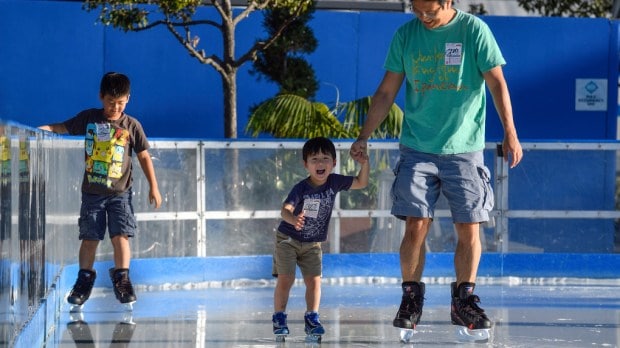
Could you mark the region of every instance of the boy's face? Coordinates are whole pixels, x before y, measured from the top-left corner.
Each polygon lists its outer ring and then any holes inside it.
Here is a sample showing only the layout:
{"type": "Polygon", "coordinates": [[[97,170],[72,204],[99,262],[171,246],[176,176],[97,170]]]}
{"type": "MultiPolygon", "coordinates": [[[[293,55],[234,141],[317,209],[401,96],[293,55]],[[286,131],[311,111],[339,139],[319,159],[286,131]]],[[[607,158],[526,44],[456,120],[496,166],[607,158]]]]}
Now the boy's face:
{"type": "Polygon", "coordinates": [[[100,95],[100,99],[102,103],[105,117],[110,120],[114,120],[119,119],[122,115],[129,100],[129,95],[122,96],[118,97],[114,97],[106,94],[107,95],[100,95]]]}
{"type": "Polygon", "coordinates": [[[310,175],[310,179],[313,184],[318,185],[322,184],[326,182],[327,178],[332,171],[336,164],[336,160],[329,154],[325,154],[320,152],[313,154],[309,155],[304,163],[304,166],[310,175]]]}

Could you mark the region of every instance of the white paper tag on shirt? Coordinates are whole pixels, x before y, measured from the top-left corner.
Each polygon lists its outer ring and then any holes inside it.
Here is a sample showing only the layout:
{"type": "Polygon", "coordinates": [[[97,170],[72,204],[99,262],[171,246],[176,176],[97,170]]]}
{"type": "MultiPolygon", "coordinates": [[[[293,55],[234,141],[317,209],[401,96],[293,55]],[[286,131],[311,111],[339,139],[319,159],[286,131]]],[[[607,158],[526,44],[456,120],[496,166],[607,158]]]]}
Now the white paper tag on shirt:
{"type": "Polygon", "coordinates": [[[320,204],[320,199],[305,199],[304,202],[303,209],[304,215],[305,217],[316,218],[318,217],[318,215],[320,204]]]}
{"type": "Polygon", "coordinates": [[[445,50],[445,65],[461,65],[462,59],[462,43],[446,43],[445,50]]]}
{"type": "Polygon", "coordinates": [[[107,124],[97,124],[97,130],[96,128],[97,136],[97,140],[100,141],[109,141],[111,137],[110,134],[110,125],[106,123],[107,124]]]}

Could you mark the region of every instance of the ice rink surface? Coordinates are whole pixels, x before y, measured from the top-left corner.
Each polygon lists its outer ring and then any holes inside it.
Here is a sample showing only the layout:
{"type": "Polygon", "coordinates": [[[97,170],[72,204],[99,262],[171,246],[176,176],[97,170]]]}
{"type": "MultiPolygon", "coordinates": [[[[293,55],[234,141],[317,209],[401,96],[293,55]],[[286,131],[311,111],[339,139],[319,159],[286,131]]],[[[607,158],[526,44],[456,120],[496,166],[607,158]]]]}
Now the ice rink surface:
{"type": "MultiPolygon", "coordinates": [[[[501,282],[479,283],[476,292],[481,298],[481,305],[495,324],[488,343],[474,343],[459,341],[450,322],[450,285],[441,283],[427,284],[423,317],[411,344],[404,344],[399,342],[399,331],[390,325],[400,302],[400,284],[324,285],[320,314],[326,332],[320,345],[326,347],[537,347],[620,347],[620,287],[616,284],[603,284],[586,280],[568,284],[559,279],[541,284],[501,282]]],[[[123,306],[116,301],[110,289],[96,288],[80,314],[70,313],[68,304],[63,303],[56,335],[48,347],[306,347],[318,345],[304,343],[303,314],[305,309],[304,286],[296,284],[291,293],[288,309],[289,328],[291,332],[285,343],[276,343],[271,331],[271,317],[273,309],[273,284],[257,286],[185,290],[150,291],[138,288],[138,298],[132,313],[125,312],[123,306]]]]}

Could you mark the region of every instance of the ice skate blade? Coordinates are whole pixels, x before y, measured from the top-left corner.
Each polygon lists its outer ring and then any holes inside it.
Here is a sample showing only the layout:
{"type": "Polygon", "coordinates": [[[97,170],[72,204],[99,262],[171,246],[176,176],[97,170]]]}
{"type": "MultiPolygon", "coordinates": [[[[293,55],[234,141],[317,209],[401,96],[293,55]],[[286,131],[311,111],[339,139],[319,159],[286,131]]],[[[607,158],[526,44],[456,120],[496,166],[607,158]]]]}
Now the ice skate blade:
{"type": "Polygon", "coordinates": [[[416,331],[412,329],[407,329],[399,328],[399,332],[400,342],[403,343],[410,343],[416,331]]]}
{"type": "Polygon", "coordinates": [[[73,311],[75,312],[70,312],[70,322],[83,322],[84,320],[84,316],[83,312],[79,311],[73,311]]]}
{"type": "Polygon", "coordinates": [[[125,311],[122,316],[121,323],[134,325],[135,323],[133,320],[133,313],[130,311],[125,311]]]}
{"type": "Polygon", "coordinates": [[[284,343],[286,340],[287,334],[275,334],[275,341],[278,343],[284,343]]]}
{"type": "Polygon", "coordinates": [[[133,304],[136,302],[129,302],[127,303],[122,303],[122,304],[124,308],[124,310],[129,312],[133,311],[133,304]]]}
{"type": "Polygon", "coordinates": [[[466,327],[462,326],[458,326],[454,329],[459,340],[470,342],[480,343],[484,343],[488,342],[490,335],[490,329],[479,329],[471,330],[466,327]]]}
{"type": "Polygon", "coordinates": [[[321,343],[322,337],[321,335],[317,334],[307,334],[305,341],[307,343],[321,343]]]}
{"type": "Polygon", "coordinates": [[[71,304],[70,307],[70,313],[77,313],[82,312],[83,304],[81,305],[71,304]]]}

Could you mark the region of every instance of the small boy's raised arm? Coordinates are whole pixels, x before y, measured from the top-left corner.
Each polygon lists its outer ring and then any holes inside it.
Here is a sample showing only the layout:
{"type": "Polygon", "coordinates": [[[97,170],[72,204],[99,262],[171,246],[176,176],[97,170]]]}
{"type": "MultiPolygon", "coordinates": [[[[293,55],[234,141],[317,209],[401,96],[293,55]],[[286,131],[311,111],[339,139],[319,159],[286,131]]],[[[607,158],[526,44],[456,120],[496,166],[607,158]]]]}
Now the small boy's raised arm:
{"type": "Polygon", "coordinates": [[[356,177],[355,177],[351,186],[351,189],[363,189],[368,185],[370,168],[369,159],[368,154],[364,152],[360,153],[356,159],[361,165],[360,171],[356,177]]]}

